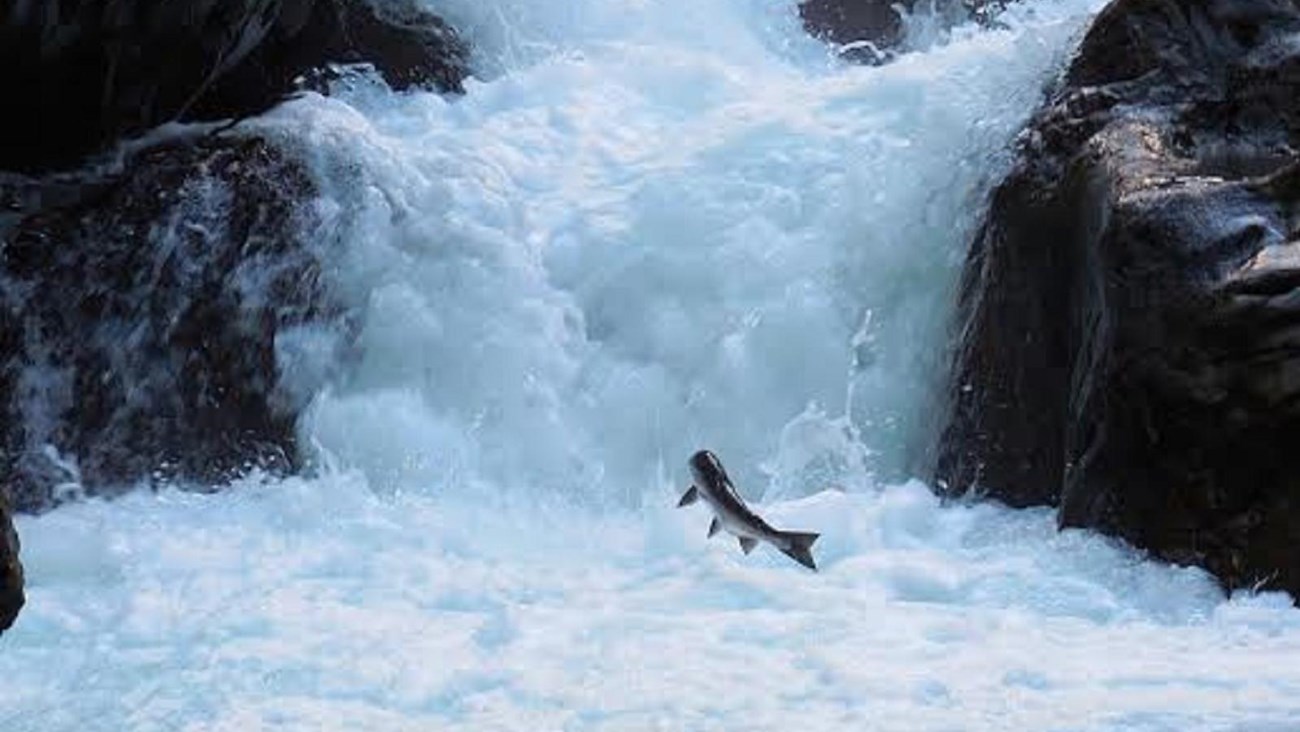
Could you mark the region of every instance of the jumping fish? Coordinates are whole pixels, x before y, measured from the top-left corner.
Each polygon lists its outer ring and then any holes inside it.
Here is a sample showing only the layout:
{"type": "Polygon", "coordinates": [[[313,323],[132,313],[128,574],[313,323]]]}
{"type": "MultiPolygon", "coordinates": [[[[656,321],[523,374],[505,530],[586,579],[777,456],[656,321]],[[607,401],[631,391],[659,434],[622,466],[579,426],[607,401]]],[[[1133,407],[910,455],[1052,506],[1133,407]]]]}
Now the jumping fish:
{"type": "Polygon", "coordinates": [[[689,464],[694,483],[686,491],[678,503],[679,507],[688,506],[702,499],[715,513],[709,528],[709,538],[723,530],[737,537],[744,553],[748,555],[759,541],[766,541],[802,565],[815,571],[817,569],[810,549],[820,534],[777,530],[768,524],[744,503],[717,457],[709,450],[701,450],[690,457],[689,464]]]}

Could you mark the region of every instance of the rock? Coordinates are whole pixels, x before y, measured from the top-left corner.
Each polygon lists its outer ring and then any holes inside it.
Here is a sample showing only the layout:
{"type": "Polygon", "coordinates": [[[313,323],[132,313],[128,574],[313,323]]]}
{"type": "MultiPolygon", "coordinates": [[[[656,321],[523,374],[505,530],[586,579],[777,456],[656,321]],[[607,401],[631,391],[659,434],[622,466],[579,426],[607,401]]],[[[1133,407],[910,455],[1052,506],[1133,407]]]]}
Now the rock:
{"type": "Polygon", "coordinates": [[[850,60],[867,63],[881,63],[889,58],[891,50],[902,41],[903,33],[902,19],[894,5],[910,10],[916,0],[905,0],[901,3],[884,0],[805,0],[799,4],[799,12],[806,30],[815,37],[847,50],[841,52],[850,60]]]}
{"type": "MultiPolygon", "coordinates": [[[[799,5],[799,13],[805,28],[811,35],[835,46],[838,55],[850,61],[869,64],[879,64],[891,60],[904,40],[905,32],[902,13],[912,13],[919,0],[803,0],[799,5]]],[[[941,0],[926,4],[926,11],[941,14],[951,24],[973,20],[983,23],[991,22],[993,15],[1004,3],[1000,0],[941,0]]]]}
{"type": "Polygon", "coordinates": [[[467,69],[468,48],[446,23],[413,0],[388,0],[378,5],[362,0],[316,0],[310,15],[302,26],[275,27],[270,37],[247,60],[219,79],[197,103],[189,116],[201,119],[215,119],[264,110],[279,101],[289,90],[305,87],[324,92],[318,76],[330,73],[327,64],[372,64],[390,86],[398,91],[422,86],[445,92],[461,92],[467,69]]]}
{"type": "Polygon", "coordinates": [[[12,521],[12,516],[4,492],[0,489],[0,634],[12,626],[25,602],[23,568],[19,560],[19,540],[12,521]]]}
{"type": "Polygon", "coordinates": [[[23,109],[7,116],[6,145],[0,149],[0,170],[34,173],[74,167],[87,155],[126,135],[134,135],[168,121],[235,118],[262,112],[295,88],[295,78],[333,62],[372,62],[395,87],[426,84],[445,90],[457,90],[465,73],[466,48],[446,25],[408,0],[384,2],[382,12],[365,0],[88,0],[72,3],[17,2],[0,9],[0,64],[6,71],[0,82],[0,97],[22,101],[23,109]]]}
{"type": "Polygon", "coordinates": [[[256,137],[223,136],[167,143],[138,152],[113,176],[63,192],[74,201],[42,205],[9,228],[0,246],[0,372],[0,485],[8,485],[16,510],[39,510],[63,499],[70,490],[113,494],[140,480],[192,480],[211,485],[256,467],[279,473],[295,469],[294,419],[302,404],[282,385],[280,364],[294,335],[311,326],[330,330],[340,314],[325,293],[319,256],[331,239],[311,204],[316,191],[301,164],[283,147],[256,137]]]}
{"type": "Polygon", "coordinates": [[[1175,562],[1204,565],[1229,588],[1259,586],[1300,592],[1300,464],[1285,447],[1300,435],[1300,154],[1300,6],[1271,0],[1116,0],[1097,17],[1066,77],[1021,139],[1020,164],[997,189],[967,264],[961,299],[961,339],[952,388],[952,413],[940,447],[937,481],[954,494],[974,487],[1012,505],[1058,504],[1061,525],[1097,527],[1175,562]]]}

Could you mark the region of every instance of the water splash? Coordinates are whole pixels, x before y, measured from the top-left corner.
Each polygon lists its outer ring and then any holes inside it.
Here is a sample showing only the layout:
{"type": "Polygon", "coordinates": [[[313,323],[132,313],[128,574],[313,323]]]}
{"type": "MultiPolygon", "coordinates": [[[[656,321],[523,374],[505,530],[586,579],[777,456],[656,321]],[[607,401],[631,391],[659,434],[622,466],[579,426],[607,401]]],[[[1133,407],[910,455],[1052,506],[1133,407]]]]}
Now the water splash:
{"type": "Polygon", "coordinates": [[[716,0],[700,3],[569,3],[556,13],[547,3],[519,1],[501,4],[446,3],[437,9],[464,23],[476,48],[497,60],[502,75],[469,83],[465,98],[391,94],[375,84],[355,84],[337,98],[310,97],[283,107],[261,125],[290,135],[313,157],[324,201],[344,235],[331,274],[362,325],[347,376],[318,397],[300,425],[303,439],[366,471],[383,490],[453,491],[475,485],[510,491],[559,493],[595,505],[636,505],[647,491],[661,491],[665,458],[671,469],[700,445],[718,450],[751,498],[773,486],[782,496],[811,492],[758,467],[779,464],[783,429],[793,421],[819,420],[854,437],[820,462],[842,466],[821,479],[860,488],[866,475],[892,481],[913,471],[924,436],[935,430],[934,387],[946,357],[945,331],[956,273],[989,187],[1007,164],[1009,141],[1037,103],[1095,2],[1055,3],[1001,31],[976,33],[879,69],[833,65],[798,39],[792,4],[716,0]],[[494,19],[510,18],[514,35],[491,30],[494,19]],[[810,402],[833,408],[817,418],[804,411],[810,402]],[[870,312],[870,339],[859,331],[870,312]]]}

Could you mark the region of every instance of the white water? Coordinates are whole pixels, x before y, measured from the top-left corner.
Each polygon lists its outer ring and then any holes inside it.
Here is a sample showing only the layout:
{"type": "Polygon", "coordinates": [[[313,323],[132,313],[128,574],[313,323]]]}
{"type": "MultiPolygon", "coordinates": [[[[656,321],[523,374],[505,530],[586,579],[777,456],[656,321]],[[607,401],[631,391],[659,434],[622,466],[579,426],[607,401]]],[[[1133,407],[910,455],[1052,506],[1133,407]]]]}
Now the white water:
{"type": "MultiPolygon", "coordinates": [[[[1007,32],[963,30],[884,69],[842,68],[798,29],[791,0],[449,0],[433,3],[475,43],[479,76],[462,99],[396,94],[361,80],[336,99],[299,99],[257,124],[309,154],[323,189],[321,247],[360,327],[357,348],[345,349],[337,332],[299,332],[280,343],[292,393],[313,402],[300,427],[320,477],[239,484],[219,495],[137,494],[115,503],[88,502],[22,521],[30,605],[0,646],[0,730],[843,730],[1283,730],[1300,718],[1300,617],[1281,594],[1222,599],[1203,572],[1160,566],[1095,536],[1055,532],[1048,512],[942,504],[908,477],[935,426],[933,400],[954,281],[983,197],[1008,161],[1008,146],[1099,2],[1034,2],[1014,10],[1007,32]],[[706,514],[674,508],[688,454],[701,445],[717,450],[745,491],[778,526],[819,531],[817,575],[764,548],[745,558],[731,540],[705,541],[706,514]]],[[[926,44],[942,35],[922,15],[912,26],[926,44]]]]}
{"type": "Polygon", "coordinates": [[[362,468],[378,489],[463,493],[467,487],[567,495],[585,504],[627,507],[675,482],[684,457],[703,444],[719,452],[751,496],[789,496],[907,476],[914,445],[937,428],[930,399],[940,363],[952,286],[990,181],[1004,167],[1007,147],[1082,26],[1069,5],[1045,5],[1057,18],[1018,33],[981,35],[879,70],[833,66],[826,49],[799,31],[792,2],[746,1],[589,3],[526,2],[453,5],[448,15],[472,30],[487,22],[480,53],[519,63],[452,103],[433,95],[396,96],[362,84],[339,99],[289,105],[264,125],[306,146],[328,191],[325,207],[347,244],[334,254],[337,280],[362,320],[361,354],[347,381],[318,398],[302,432],[345,465],[362,468]],[[514,19],[508,29],[488,32],[502,16],[514,19]],[[501,50],[490,45],[498,34],[511,39],[501,50]]]}

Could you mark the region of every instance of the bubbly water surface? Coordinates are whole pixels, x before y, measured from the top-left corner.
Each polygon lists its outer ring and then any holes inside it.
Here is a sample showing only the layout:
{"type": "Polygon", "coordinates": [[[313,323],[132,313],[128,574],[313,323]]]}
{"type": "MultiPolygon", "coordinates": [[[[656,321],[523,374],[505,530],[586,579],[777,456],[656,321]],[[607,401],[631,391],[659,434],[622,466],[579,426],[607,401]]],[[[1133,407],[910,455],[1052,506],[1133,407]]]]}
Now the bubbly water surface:
{"type": "Polygon", "coordinates": [[[750,497],[794,497],[836,486],[853,488],[917,473],[941,412],[934,390],[947,356],[945,338],[956,275],[991,184],[1007,165],[1009,143],[1061,66],[1094,2],[1045,3],[1009,19],[1013,31],[954,31],[958,39],[877,69],[838,65],[825,47],[802,34],[793,3],[746,0],[563,3],[514,0],[500,3],[446,3],[445,13],[469,31],[490,82],[472,81],[464,98],[392,93],[359,79],[333,99],[312,98],[284,107],[262,125],[309,150],[326,193],[320,205],[341,235],[331,252],[336,284],[353,306],[361,334],[344,379],[319,395],[301,426],[305,442],[344,466],[362,469],[377,489],[461,494],[481,490],[565,495],[585,505],[634,507],[680,478],[682,461],[700,445],[717,450],[750,497]]]}

